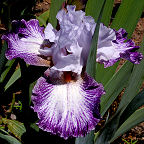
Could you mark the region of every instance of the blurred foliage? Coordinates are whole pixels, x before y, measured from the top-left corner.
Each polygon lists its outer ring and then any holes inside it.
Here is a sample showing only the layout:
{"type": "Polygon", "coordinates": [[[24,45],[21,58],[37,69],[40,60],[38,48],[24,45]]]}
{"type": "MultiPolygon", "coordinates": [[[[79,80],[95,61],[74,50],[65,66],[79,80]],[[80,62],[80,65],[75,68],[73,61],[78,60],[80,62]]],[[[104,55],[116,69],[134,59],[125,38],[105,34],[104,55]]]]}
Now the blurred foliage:
{"type": "Polygon", "coordinates": [[[23,18],[29,20],[27,19],[34,18],[33,14],[35,13],[32,10],[32,6],[33,8],[36,2],[36,0],[1,0],[0,3],[0,11],[1,9],[0,15],[1,23],[5,25],[6,28],[10,28],[11,26],[10,24],[12,20],[19,20],[23,18]]]}

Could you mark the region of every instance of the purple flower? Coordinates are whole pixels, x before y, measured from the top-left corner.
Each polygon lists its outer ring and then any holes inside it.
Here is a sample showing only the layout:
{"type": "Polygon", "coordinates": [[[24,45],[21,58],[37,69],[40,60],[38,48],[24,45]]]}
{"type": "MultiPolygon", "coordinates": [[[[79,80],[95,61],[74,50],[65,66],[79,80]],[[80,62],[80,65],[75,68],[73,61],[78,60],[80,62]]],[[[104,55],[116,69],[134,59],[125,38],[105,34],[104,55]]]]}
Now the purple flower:
{"type": "Polygon", "coordinates": [[[135,46],[134,42],[131,40],[127,40],[127,34],[125,30],[123,29],[122,28],[117,31],[114,30],[110,28],[108,28],[102,24],[100,24],[99,37],[98,41],[97,56],[96,61],[102,63],[103,63],[105,68],[111,66],[121,58],[123,58],[130,61],[131,62],[135,64],[139,64],[143,57],[144,56],[140,53],[135,51],[139,49],[139,46],[135,46]]]}
{"type": "Polygon", "coordinates": [[[55,38],[55,33],[51,24],[48,24],[44,32],[43,33],[43,28],[40,27],[39,24],[38,20],[33,19],[27,22],[25,20],[17,21],[13,21],[12,24],[14,30],[7,34],[2,36],[2,39],[6,40],[8,43],[8,49],[6,53],[6,55],[7,59],[11,60],[11,59],[19,57],[25,60],[28,64],[44,66],[48,66],[49,64],[48,60],[47,59],[43,57],[39,51],[42,48],[46,48],[43,46],[47,45],[47,46],[51,43],[49,42],[53,42],[55,38]],[[44,41],[46,38],[47,42],[44,41]]]}
{"type": "MultiPolygon", "coordinates": [[[[58,31],[53,28],[49,23],[45,29],[40,27],[37,20],[31,20],[27,22],[25,20],[17,21],[13,21],[13,31],[1,37],[8,42],[8,49],[6,53],[6,57],[11,60],[11,59],[19,57],[25,60],[29,64],[43,66],[50,66],[49,59],[52,58],[53,65],[44,73],[44,76],[39,78],[33,90],[32,101],[34,105],[33,109],[37,114],[39,119],[38,126],[42,129],[65,138],[72,137],[85,136],[89,131],[94,129],[96,125],[100,120],[99,107],[100,101],[100,97],[105,93],[102,85],[97,83],[96,81],[83,71],[83,69],[86,65],[87,60],[92,38],[96,25],[93,18],[85,15],[84,11],[75,11],[75,6],[67,6],[67,12],[63,10],[58,12],[57,16],[60,26],[60,30],[58,31]]],[[[124,58],[134,63],[139,63],[142,57],[142,55],[134,50],[138,49],[131,40],[125,42],[126,38],[126,33],[122,28],[118,32],[101,24],[100,27],[98,43],[97,56],[96,61],[102,63],[107,67],[112,65],[121,58],[124,58]]]]}
{"type": "Polygon", "coordinates": [[[89,16],[85,16],[85,13],[82,11],[75,11],[75,6],[67,6],[68,13],[67,11],[67,13],[63,10],[59,11],[57,15],[57,19],[58,19],[60,25],[60,29],[56,34],[55,44],[50,48],[42,49],[40,51],[43,55],[48,56],[49,54],[49,50],[51,50],[52,56],[52,58],[54,65],[51,69],[62,71],[71,71],[80,74],[82,70],[83,66],[87,65],[86,64],[88,54],[92,38],[93,32],[94,34],[95,25],[96,25],[93,18],[89,16]]]}
{"type": "Polygon", "coordinates": [[[73,137],[84,136],[91,130],[95,129],[96,124],[100,121],[99,107],[100,99],[101,95],[104,94],[103,86],[95,81],[89,76],[85,73],[82,78],[80,75],[78,75],[70,72],[50,71],[50,72],[45,72],[45,76],[40,78],[35,86],[33,90],[33,93],[32,100],[34,104],[34,111],[38,113],[37,114],[39,119],[38,125],[42,130],[53,133],[65,138],[66,139],[69,137],[73,137]],[[51,75],[49,76],[48,77],[48,73],[51,75]]]}

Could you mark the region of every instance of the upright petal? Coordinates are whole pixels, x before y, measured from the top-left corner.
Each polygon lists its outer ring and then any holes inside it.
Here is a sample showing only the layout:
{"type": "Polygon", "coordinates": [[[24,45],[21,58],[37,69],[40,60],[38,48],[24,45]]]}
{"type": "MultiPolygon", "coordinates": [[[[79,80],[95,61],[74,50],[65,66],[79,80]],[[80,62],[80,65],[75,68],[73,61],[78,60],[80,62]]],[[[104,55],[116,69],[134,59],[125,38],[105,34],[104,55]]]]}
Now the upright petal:
{"type": "Polygon", "coordinates": [[[50,132],[54,134],[56,134],[66,139],[69,137],[73,137],[84,136],[91,130],[93,130],[100,119],[99,108],[100,98],[103,93],[104,95],[104,90],[102,85],[93,80],[91,77],[86,74],[85,74],[84,78],[78,77],[78,79],[74,81],[66,82],[60,80],[62,79],[53,79],[53,77],[41,77],[38,81],[33,90],[33,93],[32,100],[34,104],[34,111],[38,113],[37,114],[39,119],[38,126],[45,131],[50,132]]]}
{"type": "Polygon", "coordinates": [[[134,52],[140,47],[136,46],[132,40],[127,40],[127,34],[125,30],[123,29],[122,28],[117,31],[114,30],[110,28],[108,28],[102,24],[100,24],[99,36],[98,43],[97,56],[96,61],[104,64],[104,67],[108,67],[111,66],[121,58],[123,58],[132,62],[135,64],[139,64],[139,63],[143,57],[141,53],[137,52],[134,52]]]}
{"type": "Polygon", "coordinates": [[[56,31],[50,23],[48,23],[44,31],[45,37],[46,40],[47,38],[50,42],[54,42],[56,38],[56,31]]]}
{"type": "Polygon", "coordinates": [[[85,16],[85,12],[81,11],[75,11],[76,6],[67,6],[67,12],[63,10],[59,11],[57,15],[57,19],[59,20],[60,28],[60,30],[56,33],[55,44],[52,48],[51,46],[52,52],[52,58],[54,66],[53,69],[61,71],[71,71],[80,74],[82,70],[83,66],[87,65],[86,64],[87,59],[91,42],[93,33],[94,33],[95,25],[96,25],[93,18],[89,16],[85,16]]]}
{"type": "Polygon", "coordinates": [[[82,47],[79,46],[78,43],[73,43],[69,45],[67,45],[67,46],[63,48],[59,48],[59,46],[53,47],[53,52],[52,54],[53,58],[52,56],[54,66],[51,69],[62,71],[70,71],[80,74],[82,70],[83,64],[82,66],[81,59],[82,47]]]}

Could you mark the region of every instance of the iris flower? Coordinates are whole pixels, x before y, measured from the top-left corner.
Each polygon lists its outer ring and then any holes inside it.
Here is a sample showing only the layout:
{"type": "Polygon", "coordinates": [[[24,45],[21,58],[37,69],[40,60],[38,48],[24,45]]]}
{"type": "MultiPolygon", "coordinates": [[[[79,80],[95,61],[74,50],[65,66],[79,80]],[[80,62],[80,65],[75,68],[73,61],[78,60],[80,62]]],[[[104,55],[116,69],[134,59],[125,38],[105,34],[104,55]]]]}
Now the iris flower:
{"type": "MultiPolygon", "coordinates": [[[[49,22],[45,29],[39,26],[38,21],[34,19],[27,21],[24,20],[12,22],[13,30],[1,37],[8,42],[8,48],[5,56],[10,60],[18,57],[24,59],[25,62],[32,65],[42,66],[46,66],[50,67],[46,71],[43,76],[38,79],[36,84],[33,89],[32,94],[32,101],[34,105],[33,109],[37,113],[39,120],[38,125],[42,130],[56,134],[66,139],[69,137],[85,136],[89,131],[93,130],[100,120],[99,105],[101,96],[105,93],[102,84],[98,83],[85,72],[84,68],[86,65],[92,39],[96,25],[96,24],[93,18],[89,16],[85,16],[85,12],[81,11],[75,11],[75,6],[67,6],[67,11],[63,10],[63,9],[59,11],[56,17],[58,20],[60,26],[59,30],[54,29],[49,22]],[[50,63],[50,58],[51,60],[51,66],[50,63]]],[[[136,46],[130,39],[126,43],[127,37],[126,39],[127,32],[123,29],[116,31],[101,24],[100,25],[97,54],[96,62],[103,63],[105,67],[111,66],[121,58],[124,58],[136,64],[138,64],[142,58],[142,54],[134,51],[140,48],[136,46]]]]}

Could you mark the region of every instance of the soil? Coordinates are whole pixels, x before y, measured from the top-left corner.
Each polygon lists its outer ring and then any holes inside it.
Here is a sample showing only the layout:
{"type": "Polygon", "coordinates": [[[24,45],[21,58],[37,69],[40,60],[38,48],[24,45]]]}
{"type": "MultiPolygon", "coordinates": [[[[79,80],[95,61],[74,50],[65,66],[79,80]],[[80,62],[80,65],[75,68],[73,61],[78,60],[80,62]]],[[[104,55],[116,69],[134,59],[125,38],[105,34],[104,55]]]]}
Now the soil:
{"type": "Polygon", "coordinates": [[[34,8],[33,9],[35,10],[36,14],[34,15],[38,16],[49,9],[50,7],[51,0],[43,0],[42,2],[39,0],[38,0],[34,8]]]}

